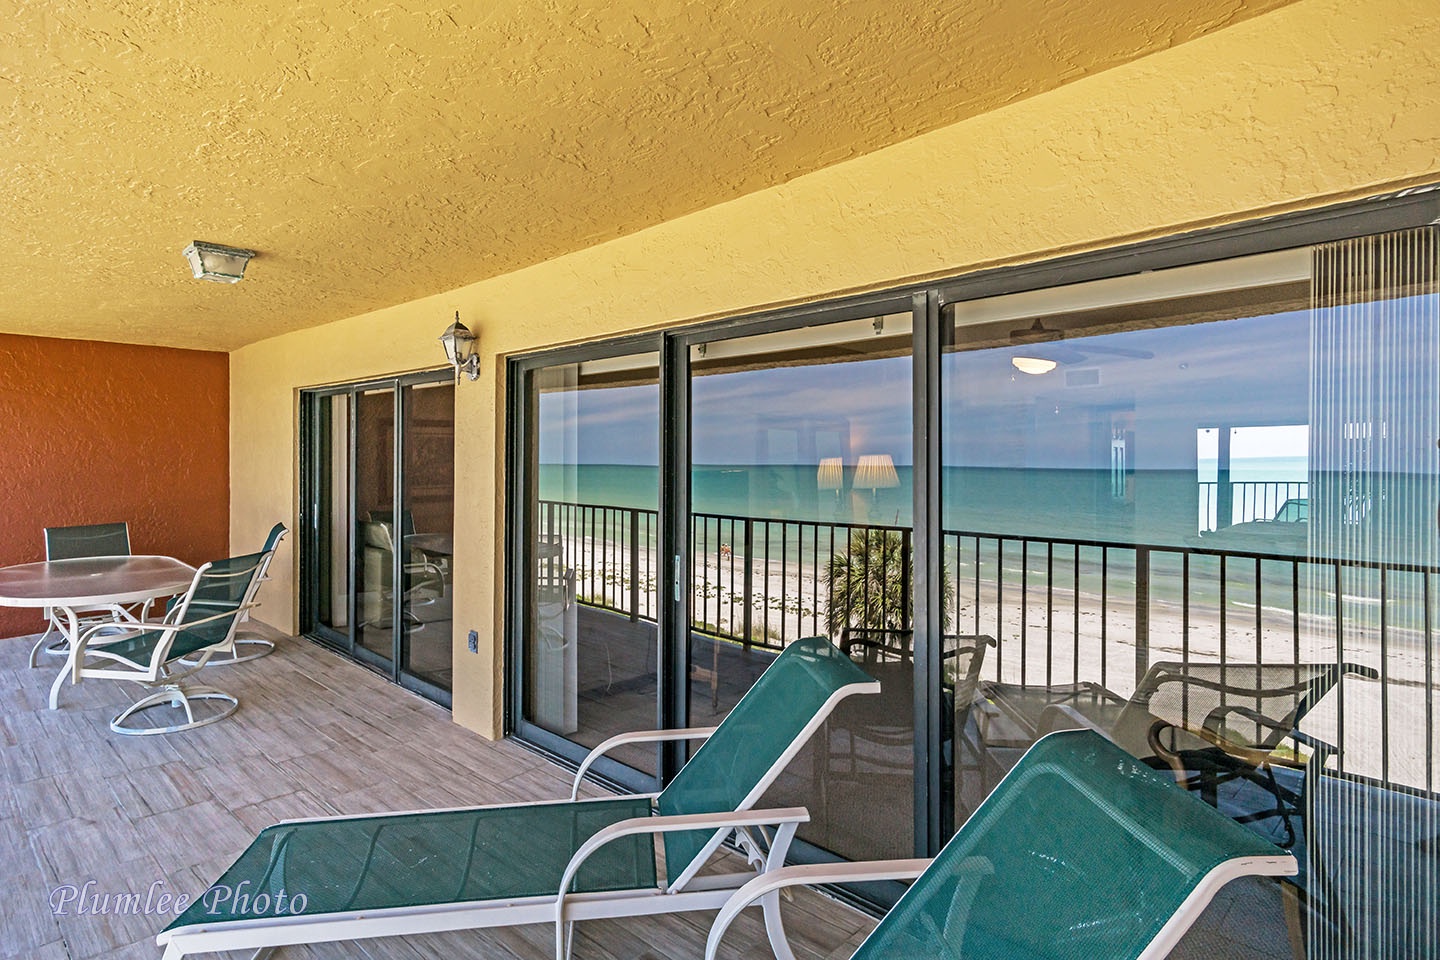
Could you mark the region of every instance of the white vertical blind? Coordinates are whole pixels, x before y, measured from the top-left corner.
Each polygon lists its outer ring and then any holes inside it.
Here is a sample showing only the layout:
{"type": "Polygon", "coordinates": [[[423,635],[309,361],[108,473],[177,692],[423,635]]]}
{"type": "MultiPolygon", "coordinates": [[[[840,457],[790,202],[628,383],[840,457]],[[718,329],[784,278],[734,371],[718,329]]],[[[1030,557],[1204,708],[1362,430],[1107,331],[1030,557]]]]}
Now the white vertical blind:
{"type": "Polygon", "coordinates": [[[1349,674],[1336,691],[1325,735],[1339,751],[1326,761],[1327,774],[1311,778],[1306,875],[1308,955],[1316,960],[1440,958],[1437,905],[1440,900],[1440,824],[1436,762],[1437,618],[1437,509],[1440,505],[1440,287],[1437,253],[1440,231],[1434,226],[1320,245],[1313,252],[1311,327],[1311,486],[1308,579],[1310,648],[1344,662],[1374,669],[1375,678],[1349,674]]]}

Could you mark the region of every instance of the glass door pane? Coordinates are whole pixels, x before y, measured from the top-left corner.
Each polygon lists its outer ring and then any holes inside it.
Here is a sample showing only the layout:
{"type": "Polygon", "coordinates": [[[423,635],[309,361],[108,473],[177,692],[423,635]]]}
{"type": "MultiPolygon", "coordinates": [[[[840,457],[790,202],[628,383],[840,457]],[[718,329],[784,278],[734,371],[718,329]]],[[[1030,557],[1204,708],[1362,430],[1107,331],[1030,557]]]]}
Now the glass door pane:
{"type": "Polygon", "coordinates": [[[799,830],[801,839],[845,858],[870,859],[910,856],[914,848],[914,661],[911,655],[912,393],[911,313],[904,312],[708,343],[691,348],[691,631],[688,640],[689,724],[703,727],[722,719],[785,645],[804,636],[827,635],[882,683],[882,694],[845,700],[762,802],[808,806],[813,819],[799,830]]]}
{"type": "MultiPolygon", "coordinates": [[[[559,738],[589,749],[615,733],[658,726],[657,551],[659,491],[659,414],[658,353],[645,353],[542,367],[529,374],[526,401],[530,426],[526,454],[525,540],[531,564],[524,575],[522,721],[559,738]]],[[[657,749],[649,745],[618,749],[611,757],[653,778],[657,769],[657,749]]]]}
{"type": "Polygon", "coordinates": [[[454,489],[454,382],[411,385],[403,389],[404,430],[403,489],[400,536],[403,545],[401,670],[448,691],[452,686],[452,616],[454,489]]]}
{"type": "Polygon", "coordinates": [[[348,648],[350,641],[350,562],[352,525],[350,519],[350,398],[348,394],[317,396],[313,408],[312,438],[314,455],[314,539],[312,545],[316,583],[311,587],[315,625],[326,639],[348,648]]]}
{"type": "Polygon", "coordinates": [[[354,652],[359,658],[391,670],[394,662],[395,623],[404,588],[398,588],[397,539],[394,522],[396,467],[395,438],[395,388],[379,388],[359,391],[356,396],[355,489],[354,516],[357,530],[354,575],[357,616],[354,652]]]}
{"type": "Polygon", "coordinates": [[[1440,249],[1435,228],[952,305],[943,364],[943,521],[948,601],[980,667],[946,674],[957,706],[952,745],[955,822],[962,821],[1030,743],[1052,730],[1091,725],[1207,803],[1297,856],[1300,874],[1276,883],[1245,881],[1223,889],[1175,954],[1290,958],[1294,943],[1309,957],[1433,956],[1438,812],[1435,744],[1440,737],[1435,646],[1440,576],[1436,507],[1440,500],[1440,249]]]}

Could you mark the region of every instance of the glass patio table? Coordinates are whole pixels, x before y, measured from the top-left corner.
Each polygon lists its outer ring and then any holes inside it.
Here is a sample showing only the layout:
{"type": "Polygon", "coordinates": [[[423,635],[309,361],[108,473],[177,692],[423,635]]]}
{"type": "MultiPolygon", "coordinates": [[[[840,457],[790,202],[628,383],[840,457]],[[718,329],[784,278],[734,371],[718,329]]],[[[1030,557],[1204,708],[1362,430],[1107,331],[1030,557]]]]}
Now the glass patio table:
{"type": "Polygon", "coordinates": [[[145,602],[182,593],[188,588],[195,575],[195,568],[173,557],[130,556],[81,558],[29,563],[0,568],[0,607],[51,609],[61,612],[60,626],[67,642],[68,651],[65,664],[52,684],[49,697],[49,709],[57,709],[59,690],[67,674],[74,677],[80,611],[110,606],[145,602]]]}

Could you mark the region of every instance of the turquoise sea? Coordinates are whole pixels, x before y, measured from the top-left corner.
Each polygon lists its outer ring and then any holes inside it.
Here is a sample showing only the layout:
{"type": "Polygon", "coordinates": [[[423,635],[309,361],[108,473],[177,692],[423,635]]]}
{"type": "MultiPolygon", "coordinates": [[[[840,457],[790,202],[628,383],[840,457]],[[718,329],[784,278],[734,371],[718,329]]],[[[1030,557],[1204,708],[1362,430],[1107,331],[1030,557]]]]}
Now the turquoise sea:
{"type": "MultiPolygon", "coordinates": [[[[1181,545],[1194,542],[1199,532],[1202,490],[1195,470],[1137,471],[1117,475],[1105,470],[950,467],[943,471],[942,499],[945,529],[997,534],[1181,545]]],[[[912,513],[913,471],[909,466],[896,466],[896,486],[871,490],[854,487],[854,467],[846,468],[842,490],[820,489],[815,465],[697,465],[692,472],[692,509],[695,513],[830,523],[909,525],[912,513]]],[[[650,509],[658,506],[658,467],[605,464],[570,466],[547,464],[540,469],[540,499],[650,509]]],[[[1231,471],[1232,482],[1305,482],[1305,457],[1236,462],[1231,471]]],[[[1208,474],[1202,461],[1200,476],[1208,474]]]]}

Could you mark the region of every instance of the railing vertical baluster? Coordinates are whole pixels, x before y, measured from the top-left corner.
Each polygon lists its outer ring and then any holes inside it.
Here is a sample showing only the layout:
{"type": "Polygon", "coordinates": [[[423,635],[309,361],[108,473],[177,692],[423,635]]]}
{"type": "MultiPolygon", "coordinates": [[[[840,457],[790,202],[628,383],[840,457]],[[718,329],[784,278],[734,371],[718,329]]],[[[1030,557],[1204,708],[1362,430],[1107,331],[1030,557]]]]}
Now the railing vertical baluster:
{"type": "Polygon", "coordinates": [[[1073,620],[1072,625],[1073,630],[1072,681],[1077,683],[1081,680],[1079,674],[1080,650],[1080,547],[1076,543],[1073,548],[1072,597],[1073,620]]]}
{"type": "Polygon", "coordinates": [[[913,565],[911,557],[911,541],[912,533],[910,528],[905,528],[901,533],[900,564],[902,573],[901,577],[900,616],[901,630],[910,630],[911,622],[911,578],[913,574],[913,565]]]}
{"type": "Polygon", "coordinates": [[[1108,546],[1101,546],[1101,575],[1100,658],[1100,685],[1108,689],[1108,558],[1109,550],[1108,546]]]}
{"type": "Polygon", "coordinates": [[[640,588],[640,551],[639,547],[640,513],[639,509],[631,509],[630,514],[630,539],[629,543],[630,555],[630,603],[629,618],[632,622],[639,620],[640,610],[639,594],[640,588]]]}
{"type": "MultiPolygon", "coordinates": [[[[1263,574],[1262,561],[1257,557],[1255,561],[1255,620],[1256,638],[1255,642],[1256,662],[1264,662],[1262,641],[1263,635],[1262,572],[1263,574]]],[[[1261,705],[1257,703],[1256,707],[1257,711],[1261,705]]]]}
{"type": "Polygon", "coordinates": [[[770,601],[769,588],[770,560],[770,545],[771,537],[770,520],[761,521],[764,526],[763,539],[762,586],[762,643],[768,645],[770,632],[769,625],[770,601]]]}
{"type": "MultiPolygon", "coordinates": [[[[780,565],[781,569],[781,584],[788,583],[788,531],[789,523],[781,521],[780,565]]],[[[779,620],[780,624],[780,644],[783,649],[787,636],[786,623],[787,619],[786,598],[783,591],[780,598],[779,620]]]]}
{"type": "Polygon", "coordinates": [[[1150,548],[1146,546],[1135,547],[1135,677],[1134,682],[1137,688],[1149,666],[1149,610],[1151,586],[1150,579],[1150,548]]]}
{"type": "Polygon", "coordinates": [[[1382,781],[1389,783],[1389,751],[1390,689],[1388,648],[1389,634],[1387,569],[1382,566],[1379,571],[1380,663],[1381,731],[1381,761],[1382,781]]]}
{"type": "Polygon", "coordinates": [[[819,625],[819,609],[820,605],[819,596],[820,585],[819,552],[819,524],[812,524],[812,621],[811,634],[816,635],[820,634],[819,625]]]}
{"type": "Polygon", "coordinates": [[[1292,637],[1293,657],[1294,663],[1299,663],[1301,656],[1300,629],[1300,593],[1299,580],[1300,560],[1293,560],[1291,565],[1292,585],[1292,637]]]}
{"type": "Polygon", "coordinates": [[[1053,541],[1047,541],[1046,558],[1046,620],[1045,683],[1048,687],[1053,685],[1053,662],[1054,646],[1053,637],[1054,615],[1054,555],[1055,545],[1053,541]]]}
{"type": "Polygon", "coordinates": [[[746,516],[744,523],[744,635],[742,641],[745,650],[749,652],[752,636],[755,631],[755,521],[746,516]]]}
{"type": "Polygon", "coordinates": [[[1425,721],[1424,725],[1425,735],[1426,789],[1433,792],[1435,788],[1434,731],[1435,726],[1434,711],[1435,702],[1434,679],[1434,648],[1432,628],[1432,618],[1431,573],[1421,572],[1423,612],[1422,617],[1425,658],[1425,680],[1424,687],[1425,721]]]}
{"type": "MultiPolygon", "coordinates": [[[[1338,559],[1333,561],[1334,571],[1335,622],[1336,642],[1336,663],[1337,671],[1343,671],[1344,659],[1343,583],[1342,564],[1338,559]]],[[[1343,680],[1343,672],[1337,672],[1336,694],[1337,698],[1336,774],[1344,774],[1345,743],[1345,684],[1343,680]]]]}
{"type": "Polygon", "coordinates": [[[1028,660],[1028,612],[1029,596],[1028,592],[1029,550],[1030,541],[1026,539],[1021,541],[1021,568],[1020,591],[1020,632],[1021,684],[1025,683],[1028,660]]]}
{"type": "Polygon", "coordinates": [[[1228,646],[1227,611],[1227,556],[1222,554],[1219,559],[1219,660],[1220,682],[1223,686],[1227,682],[1228,646]]]}

